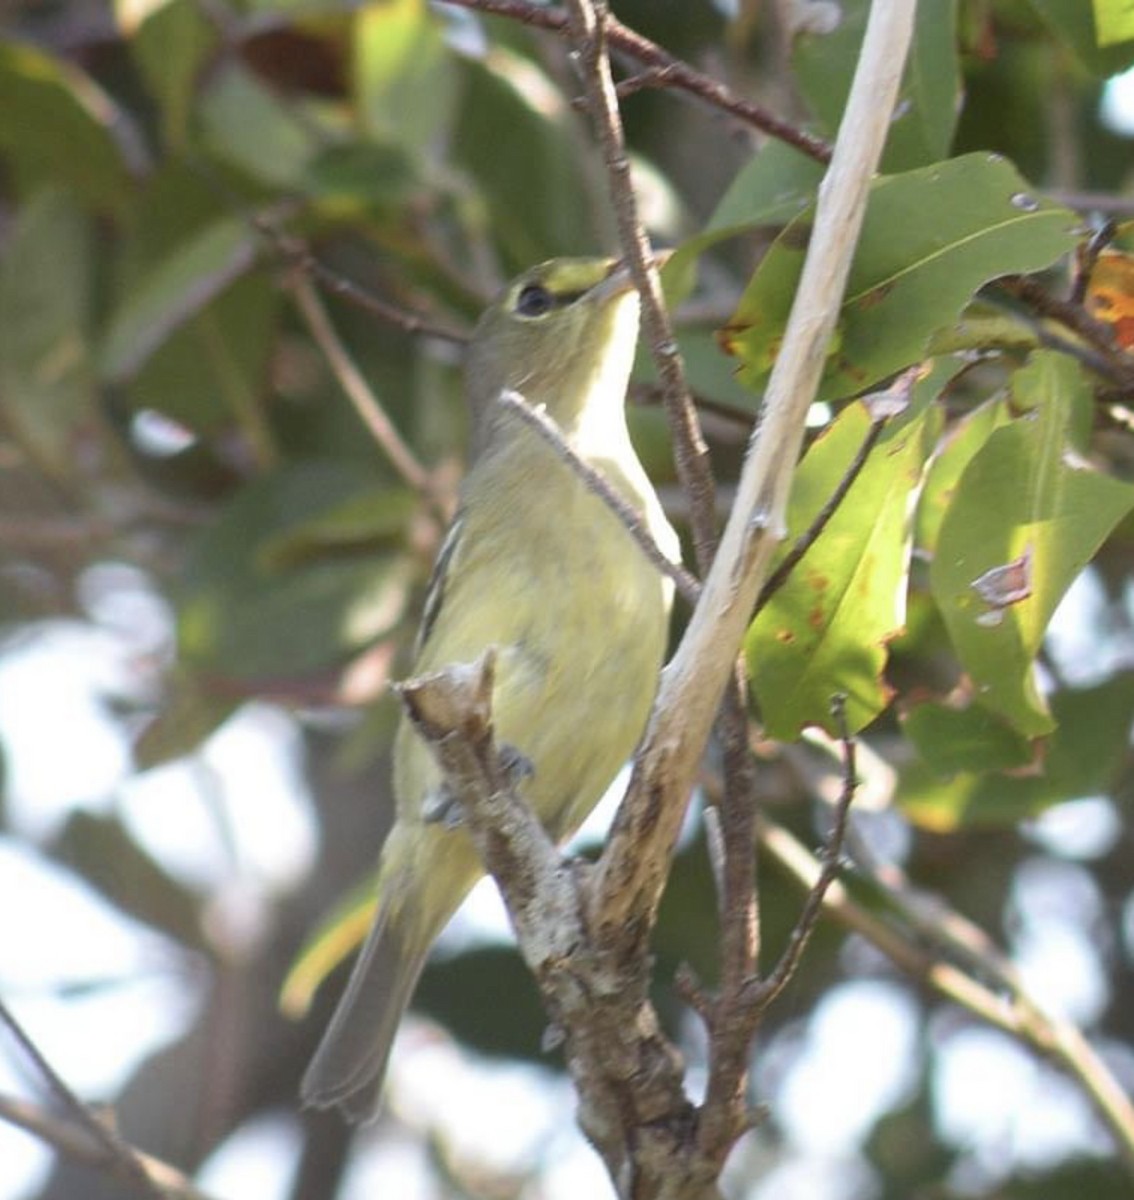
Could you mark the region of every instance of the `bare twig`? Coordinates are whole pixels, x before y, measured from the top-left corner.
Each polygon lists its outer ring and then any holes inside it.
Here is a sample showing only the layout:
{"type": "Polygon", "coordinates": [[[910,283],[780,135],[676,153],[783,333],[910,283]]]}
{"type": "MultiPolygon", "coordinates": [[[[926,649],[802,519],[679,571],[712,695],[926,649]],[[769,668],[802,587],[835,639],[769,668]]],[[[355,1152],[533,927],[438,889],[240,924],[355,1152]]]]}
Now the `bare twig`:
{"type": "Polygon", "coordinates": [[[652,537],[640,513],[616,491],[599,471],[580,457],[568,443],[559,426],[543,407],[534,408],[516,391],[503,391],[498,400],[500,406],[518,417],[549,444],[561,459],[583,482],[589,490],[600,498],[615,513],[649,561],[663,574],[673,580],[678,591],[690,604],[695,603],[700,589],[699,582],[678,563],[671,561],[661,550],[652,537]]]}
{"type": "Polygon", "coordinates": [[[1086,297],[1092,273],[1101,254],[1117,235],[1117,224],[1109,218],[1097,228],[1087,242],[1079,247],[1075,262],[1075,272],[1067,300],[1074,305],[1082,305],[1086,297]]]}
{"type": "Polygon", "coordinates": [[[852,461],[846,471],[809,526],[799,537],[765,582],[755,606],[755,612],[761,611],[787,580],[800,561],[819,538],[865,466],[870,455],[885,427],[888,416],[882,416],[872,422],[852,461]]]}
{"type": "Polygon", "coordinates": [[[411,720],[432,749],[463,812],[466,826],[486,867],[500,887],[525,960],[536,979],[556,1031],[568,1042],[568,1064],[584,1100],[579,1119],[606,1161],[621,1197],[662,1200],[670,1195],[720,1200],[710,1179],[696,1194],[685,1186],[694,1167],[685,1159],[693,1108],[683,1094],[679,1060],[663,1036],[646,990],[629,998],[624,983],[624,963],[594,951],[581,894],[584,869],[563,861],[540,823],[517,794],[511,774],[493,742],[491,709],[494,657],[491,649],[475,663],[456,665],[405,683],[400,690],[411,720]]]}
{"type": "MultiPolygon", "coordinates": [[[[835,919],[868,939],[902,970],[977,1017],[1030,1044],[1038,1052],[1056,1063],[1084,1089],[1112,1132],[1130,1171],[1134,1171],[1134,1105],[1081,1031],[1071,1023],[1043,1012],[1023,987],[1013,967],[982,933],[936,899],[934,919],[927,921],[922,906],[906,887],[896,884],[893,867],[887,867],[885,880],[877,872],[871,875],[874,885],[885,893],[892,919],[888,920],[857,903],[837,879],[826,892],[823,905],[835,919]],[[942,946],[972,965],[971,973],[930,946],[942,946]]],[[[790,832],[761,818],[756,825],[761,845],[811,893],[824,868],[790,832]]]]}
{"type": "Polygon", "coordinates": [[[362,310],[409,335],[434,338],[461,346],[468,342],[467,334],[437,322],[423,314],[402,308],[382,300],[322,263],[303,240],[283,231],[275,220],[262,214],[253,214],[248,219],[253,228],[269,241],[280,257],[298,272],[316,278],[328,292],[346,299],[362,310]]]}
{"type": "MultiPolygon", "coordinates": [[[[830,161],[831,149],[826,142],[777,116],[761,106],[738,96],[724,85],[694,69],[642,35],[610,16],[607,27],[610,44],[615,50],[645,65],[649,69],[643,79],[651,86],[675,88],[686,92],[777,139],[792,145],[806,155],[820,162],[830,161]]],[[[440,0],[447,4],[505,17],[555,32],[563,32],[569,24],[568,14],[563,8],[538,6],[525,0],[440,0]]]]}
{"type": "Polygon", "coordinates": [[[857,787],[856,744],[846,731],[845,710],[846,696],[838,696],[832,702],[832,710],[841,729],[841,739],[844,749],[843,787],[834,811],[831,830],[823,846],[820,871],[809,889],[805,905],[790,935],[788,944],[767,980],[754,983],[752,1001],[757,1010],[763,1011],[780,995],[797,970],[804,951],[817,923],[828,890],[838,874],[851,806],[857,787]]]}
{"type": "Polygon", "coordinates": [[[673,439],[677,475],[690,500],[690,521],[698,570],[706,573],[716,548],[714,485],[706,446],[685,377],[685,370],[662,294],[656,259],[639,218],[620,116],[607,54],[606,25],[609,17],[605,0],[569,0],[570,36],[577,55],[589,108],[595,121],[605,160],[622,251],[640,295],[643,327],[657,369],[673,439]]]}
{"type": "Polygon", "coordinates": [[[308,278],[298,272],[291,281],[291,288],[300,312],[340,385],[360,418],[395,469],[409,485],[433,503],[442,517],[448,516],[444,499],[438,492],[433,477],[419,461],[392,423],[334,330],[325,308],[308,278]]]}
{"type": "MultiPolygon", "coordinates": [[[[1051,294],[1036,280],[1023,276],[1007,276],[996,281],[996,286],[1024,303],[1035,313],[1059,323],[1082,340],[1093,354],[1092,365],[1124,391],[1134,390],[1134,362],[1115,345],[1113,329],[1104,322],[1097,320],[1080,305],[1051,294]]],[[[1041,328],[1039,332],[1042,340],[1045,331],[1041,328]]],[[[1060,349],[1068,349],[1063,345],[1056,345],[1060,349]]]]}
{"type": "Polygon", "coordinates": [[[597,937],[619,943],[630,928],[647,941],[690,789],[711,722],[735,661],[736,653],[776,547],[783,537],[786,500],[804,432],[806,415],[821,374],[864,212],[869,185],[880,155],[912,31],[912,1],[872,5],[858,67],[831,166],[820,190],[814,229],[794,305],[766,394],[765,413],[743,467],[737,498],[712,569],[677,652],[663,674],[655,708],[630,785],[598,866],[591,916],[597,937]]]}
{"type": "Polygon", "coordinates": [[[109,1153],[101,1139],[96,1140],[87,1126],[61,1120],[39,1107],[9,1096],[0,1095],[0,1119],[20,1128],[51,1146],[66,1159],[82,1164],[163,1200],[212,1200],[207,1194],[199,1189],[180,1171],[168,1164],[130,1146],[131,1166],[127,1171],[119,1155],[109,1153]],[[136,1168],[144,1172],[144,1178],[139,1178],[136,1168]]]}
{"type": "Polygon", "coordinates": [[[155,1180],[136,1151],[95,1115],[74,1093],[54,1069],[8,1007],[0,1000],[0,1021],[7,1027],[23,1053],[27,1057],[58,1103],[74,1117],[71,1127],[77,1136],[84,1137],[89,1144],[91,1154],[118,1177],[129,1181],[140,1190],[154,1196],[163,1197],[168,1193],[155,1180]]]}

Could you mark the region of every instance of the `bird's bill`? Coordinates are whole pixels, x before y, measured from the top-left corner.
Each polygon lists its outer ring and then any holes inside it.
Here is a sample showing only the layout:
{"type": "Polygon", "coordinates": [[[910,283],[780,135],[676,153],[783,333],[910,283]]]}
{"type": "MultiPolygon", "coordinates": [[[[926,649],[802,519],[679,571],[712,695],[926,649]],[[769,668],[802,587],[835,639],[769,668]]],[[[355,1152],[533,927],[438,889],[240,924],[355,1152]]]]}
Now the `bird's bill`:
{"type": "MultiPolygon", "coordinates": [[[[611,260],[611,268],[607,276],[592,289],[591,296],[594,300],[604,301],[625,293],[633,289],[635,285],[628,265],[623,260],[611,260]]],[[[675,252],[669,248],[653,252],[653,260],[655,267],[659,270],[666,264],[675,252]]]]}

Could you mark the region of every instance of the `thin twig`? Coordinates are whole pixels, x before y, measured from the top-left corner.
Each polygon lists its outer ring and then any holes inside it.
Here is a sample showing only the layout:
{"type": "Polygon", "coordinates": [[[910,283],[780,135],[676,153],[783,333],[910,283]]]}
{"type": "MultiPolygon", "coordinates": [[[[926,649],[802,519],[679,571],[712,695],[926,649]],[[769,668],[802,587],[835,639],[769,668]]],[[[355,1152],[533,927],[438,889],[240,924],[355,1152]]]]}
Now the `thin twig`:
{"type": "MultiPolygon", "coordinates": [[[[647,66],[650,85],[682,90],[727,113],[744,123],[793,146],[807,156],[825,164],[830,159],[831,147],[824,141],[777,116],[761,106],[738,96],[723,84],[699,72],[631,28],[610,16],[606,25],[611,46],[621,53],[647,66]]],[[[522,0],[440,0],[447,4],[505,17],[533,26],[556,32],[563,32],[570,22],[567,12],[561,7],[544,7],[522,0]]]]}
{"type": "Polygon", "coordinates": [[[606,23],[610,18],[605,0],[569,0],[571,42],[575,48],[587,100],[602,148],[622,251],[640,295],[643,326],[657,370],[674,444],[674,455],[679,479],[690,498],[690,522],[698,572],[707,572],[716,548],[714,484],[707,449],[686,380],[684,366],[663,297],[656,260],[640,220],[606,45],[606,23]]]}
{"type": "Polygon", "coordinates": [[[292,279],[290,285],[299,310],[340,385],[377,444],[384,452],[395,469],[408,484],[436,506],[440,515],[444,515],[445,505],[428,470],[421,464],[388,417],[335,331],[324,306],[308,278],[298,272],[292,279]]]}
{"type": "Polygon", "coordinates": [[[861,472],[884,429],[888,418],[884,416],[873,421],[848,468],[807,529],[800,536],[766,581],[755,605],[755,613],[759,613],[786,582],[800,561],[818,539],[838,509],[861,472]]]}
{"type": "Polygon", "coordinates": [[[1100,227],[1096,229],[1086,244],[1079,247],[1075,262],[1075,271],[1068,297],[1068,302],[1074,305],[1083,305],[1094,269],[1102,252],[1113,242],[1117,234],[1117,224],[1109,218],[1100,227]]]}
{"type": "Polygon", "coordinates": [[[861,53],[830,168],[821,187],[812,236],[784,338],[767,389],[764,414],[741,473],[737,497],[712,568],[678,648],[662,676],[658,696],[628,790],[598,864],[591,917],[597,936],[623,940],[629,928],[647,941],[691,787],[713,717],[734,669],[737,651],[774,554],[784,535],[786,504],[810,406],[823,369],[865,209],[868,192],[888,129],[912,32],[914,8],[912,0],[871,5],[861,53]]]}
{"type": "Polygon", "coordinates": [[[437,322],[421,313],[401,308],[382,300],[321,262],[303,240],[281,230],[275,221],[260,214],[253,214],[248,219],[255,230],[269,240],[279,256],[299,272],[315,277],[328,292],[346,299],[360,309],[411,336],[430,337],[464,346],[469,340],[467,334],[437,322]]]}
{"type": "Polygon", "coordinates": [[[1072,332],[1100,357],[1100,370],[1126,392],[1134,388],[1134,363],[1115,345],[1113,328],[1094,317],[1082,306],[1051,294],[1036,280],[1022,276],[1008,276],[997,280],[995,286],[1022,301],[1037,314],[1059,323],[1072,332]]]}
{"type": "Polygon", "coordinates": [[[0,1020],[8,1029],[54,1097],[75,1119],[76,1126],[94,1146],[101,1148],[101,1158],[120,1177],[129,1180],[141,1189],[161,1198],[166,1194],[160,1185],[155,1182],[135,1150],[99,1119],[75,1094],[54,1069],[4,1002],[0,1000],[0,1020]]]}
{"type": "MultiPolygon", "coordinates": [[[[896,966],[977,1017],[1030,1044],[1038,1053],[1060,1065],[1083,1088],[1112,1132],[1130,1171],[1134,1173],[1134,1106],[1097,1052],[1075,1025],[1043,1012],[1022,986],[1014,969],[994,947],[990,953],[982,930],[977,938],[965,936],[962,928],[968,923],[938,900],[936,919],[928,921],[905,887],[895,886],[892,867],[887,868],[885,879],[872,872],[872,881],[886,896],[889,913],[903,922],[904,928],[857,903],[838,879],[828,888],[823,905],[835,919],[874,943],[896,966]],[[973,965],[972,973],[923,944],[925,939],[958,953],[973,965]],[[959,940],[948,930],[959,924],[963,932],[959,940]]],[[[810,892],[815,886],[823,869],[813,854],[787,830],[762,818],[756,823],[760,844],[810,892]]]]}
{"type": "Polygon", "coordinates": [[[842,791],[834,809],[832,827],[823,847],[819,874],[810,888],[802,911],[791,933],[786,947],[772,972],[766,980],[755,982],[752,1003],[762,1012],[778,997],[794,975],[822,911],[825,895],[838,874],[851,806],[857,787],[856,743],[846,730],[845,710],[846,696],[836,696],[830,706],[839,726],[844,758],[842,791]]]}
{"type": "Polygon", "coordinates": [[[213,1200],[210,1196],[198,1188],[181,1172],[169,1164],[130,1146],[131,1159],[146,1175],[142,1180],[131,1170],[126,1172],[118,1155],[109,1155],[102,1141],[93,1139],[87,1126],[61,1120],[43,1109],[13,1097],[0,1095],[0,1119],[24,1130],[52,1147],[66,1159],[82,1164],[165,1200],[213,1200]]]}
{"type": "Polygon", "coordinates": [[[678,591],[690,604],[695,603],[701,585],[681,564],[671,561],[661,550],[651,535],[640,513],[614,489],[602,473],[581,458],[568,443],[560,427],[543,407],[534,408],[516,391],[504,390],[498,398],[498,405],[519,418],[548,443],[565,464],[578,476],[589,490],[597,496],[613,511],[650,562],[663,574],[673,580],[678,591]]]}

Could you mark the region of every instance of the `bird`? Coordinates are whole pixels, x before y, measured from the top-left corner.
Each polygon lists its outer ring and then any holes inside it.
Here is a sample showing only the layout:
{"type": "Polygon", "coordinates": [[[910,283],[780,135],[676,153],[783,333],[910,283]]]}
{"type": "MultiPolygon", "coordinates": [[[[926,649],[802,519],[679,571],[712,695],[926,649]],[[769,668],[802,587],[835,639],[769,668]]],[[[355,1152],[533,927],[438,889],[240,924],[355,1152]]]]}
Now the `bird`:
{"type": "MultiPolygon", "coordinates": [[[[473,458],[428,585],[411,673],[415,678],[495,652],[492,710],[497,743],[524,766],[514,774],[521,797],[557,841],[569,838],[603,796],[643,736],[667,646],[673,586],[635,542],[625,523],[552,444],[499,399],[511,391],[553,420],[568,446],[636,510],[663,555],[677,563],[679,541],[633,448],[625,417],[625,399],[638,336],[639,302],[628,267],[613,258],[558,258],[532,267],[510,283],[480,317],[468,346],[464,387],[473,417],[473,458]]],[[[352,1122],[376,1118],[391,1045],[433,942],[484,870],[468,832],[450,818],[454,807],[433,754],[403,713],[393,752],[394,824],[382,848],[377,875],[375,917],[337,1007],[302,1080],[304,1105],[337,1109],[352,1122]]]]}

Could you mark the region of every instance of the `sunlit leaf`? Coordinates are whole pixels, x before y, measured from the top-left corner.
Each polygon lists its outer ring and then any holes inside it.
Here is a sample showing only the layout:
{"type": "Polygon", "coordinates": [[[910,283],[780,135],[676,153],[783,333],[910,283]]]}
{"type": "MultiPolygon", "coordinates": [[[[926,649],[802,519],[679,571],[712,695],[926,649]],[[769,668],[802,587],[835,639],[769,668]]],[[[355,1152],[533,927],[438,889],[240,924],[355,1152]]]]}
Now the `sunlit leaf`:
{"type": "Polygon", "coordinates": [[[1055,730],[1045,742],[1035,767],[1021,773],[960,772],[948,778],[924,759],[903,769],[899,791],[903,812],[920,826],[942,832],[968,827],[1013,825],[1056,803],[1077,798],[1110,794],[1129,753],[1129,733],[1134,717],[1134,676],[1127,672],[1092,688],[1059,690],[1050,701],[1055,730]]]}
{"type": "Polygon", "coordinates": [[[306,1015],[321,983],[360,946],[374,918],[376,907],[374,880],[370,880],[350,892],[312,935],[289,970],[280,991],[279,1004],[284,1014],[292,1019],[299,1019],[306,1015]]]}
{"type": "MultiPolygon", "coordinates": [[[[889,703],[889,689],[883,678],[888,642],[900,632],[904,623],[906,575],[909,557],[909,497],[919,482],[939,424],[939,413],[927,405],[953,368],[944,365],[935,377],[923,382],[918,403],[886,431],[825,529],[751,625],[744,643],[748,669],[765,727],[771,736],[790,741],[808,724],[838,732],[830,710],[832,696],[847,695],[847,725],[855,732],[870,722],[889,703]]],[[[809,450],[795,478],[788,516],[788,546],[805,531],[843,479],[871,424],[863,404],[849,406],[809,450]]]]}
{"type": "Polygon", "coordinates": [[[423,0],[393,0],[384,4],[367,6],[357,15],[354,36],[354,77],[359,109],[371,135],[385,141],[392,141],[411,154],[422,155],[435,148],[436,137],[448,122],[457,96],[458,80],[436,16],[423,0]]]}
{"type": "Polygon", "coordinates": [[[956,482],[954,499],[943,519],[931,571],[932,588],[957,651],[983,705],[1007,718],[1021,733],[1034,738],[1054,728],[1046,702],[1036,687],[1032,665],[1055,607],[1082,567],[1089,561],[1118,521],[1134,506],[1134,487],[1096,472],[1068,447],[1071,412],[1087,391],[1080,372],[1072,361],[1045,351],[1015,377],[1014,390],[1018,406],[1029,414],[993,431],[956,482]],[[1015,600],[1005,591],[1002,603],[989,603],[973,585],[1016,563],[1026,568],[1026,594],[1015,600]]]}
{"type": "Polygon", "coordinates": [[[1100,47],[1104,47],[1127,41],[1134,41],[1134,10],[1127,0],[1092,0],[1095,20],[1097,42],[1100,47]]]}
{"type": "Polygon", "coordinates": [[[956,493],[957,483],[970,461],[983,446],[993,431],[1010,420],[1011,416],[1003,399],[995,399],[984,404],[958,421],[948,432],[934,452],[918,502],[915,529],[915,547],[923,554],[932,555],[937,545],[941,524],[956,493]]]}
{"type": "MultiPolygon", "coordinates": [[[[992,155],[974,154],[875,182],[819,393],[821,401],[852,395],[920,359],[934,333],[952,324],[978,287],[1001,274],[1041,270],[1076,245],[1078,219],[1070,212],[1032,195],[1011,164],[992,155]]],[[[742,360],[744,381],[755,390],[763,389],[777,354],[806,253],[812,218],[810,214],[791,223],[767,254],[747,288],[725,334],[727,347],[742,360]]]]}
{"type": "MultiPolygon", "coordinates": [[[[1101,36],[1102,30],[1096,27],[1097,4],[1078,0],[1028,0],[1056,37],[1071,50],[1082,64],[1095,75],[1104,77],[1121,72],[1134,61],[1134,41],[1108,38],[1105,42],[1101,36]]],[[[1120,32],[1118,24],[1108,22],[1108,32],[1115,33],[1120,32]]],[[[1108,0],[1097,0],[1109,7],[1116,7],[1108,0]]],[[[1128,31],[1124,36],[1128,39],[1132,36],[1128,31]]]]}

